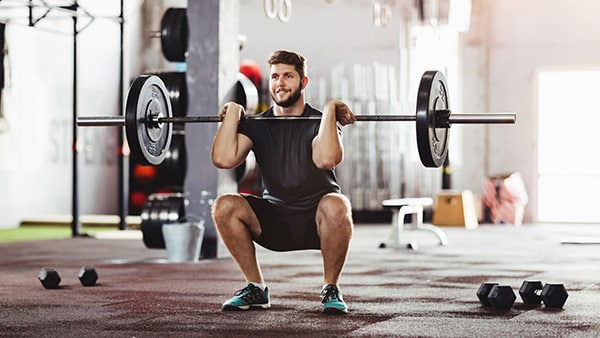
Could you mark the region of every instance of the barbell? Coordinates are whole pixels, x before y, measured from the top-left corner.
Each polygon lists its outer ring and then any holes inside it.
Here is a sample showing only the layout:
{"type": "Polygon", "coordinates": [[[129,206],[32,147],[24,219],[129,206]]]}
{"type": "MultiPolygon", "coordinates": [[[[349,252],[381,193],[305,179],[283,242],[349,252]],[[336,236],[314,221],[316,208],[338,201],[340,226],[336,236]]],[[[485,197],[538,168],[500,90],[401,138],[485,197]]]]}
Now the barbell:
{"type": "MultiPolygon", "coordinates": [[[[192,116],[174,117],[168,91],[163,81],[157,75],[142,75],[133,82],[128,92],[124,116],[79,116],[76,122],[78,126],[125,126],[127,139],[132,155],[141,165],[159,165],[165,158],[170,145],[173,132],[172,123],[217,123],[222,121],[216,116],[192,116]]],[[[452,114],[449,106],[447,84],[443,73],[436,71],[426,71],[421,78],[418,90],[415,115],[356,115],[357,121],[375,121],[379,122],[402,121],[411,121],[416,123],[416,132],[418,151],[421,161],[425,167],[441,167],[448,153],[449,128],[453,124],[516,124],[516,113],[474,114],[452,114]]],[[[266,117],[259,115],[245,115],[246,120],[294,121],[320,119],[320,116],[278,117],[266,117]]]]}

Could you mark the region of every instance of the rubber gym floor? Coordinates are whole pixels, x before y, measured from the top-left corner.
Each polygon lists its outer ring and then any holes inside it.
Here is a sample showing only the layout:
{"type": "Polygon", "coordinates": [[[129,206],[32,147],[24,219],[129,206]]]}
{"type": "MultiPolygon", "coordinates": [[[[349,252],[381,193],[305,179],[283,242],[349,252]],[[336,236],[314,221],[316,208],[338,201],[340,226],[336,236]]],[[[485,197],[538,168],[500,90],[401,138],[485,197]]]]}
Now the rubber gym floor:
{"type": "Polygon", "coordinates": [[[71,337],[185,337],[210,336],[278,337],[299,336],[492,337],[599,337],[600,331],[600,245],[592,243],[600,237],[599,225],[542,225],[528,224],[518,227],[503,225],[482,225],[476,230],[444,226],[449,245],[441,248],[432,232],[408,231],[404,235],[418,243],[418,250],[379,248],[379,244],[387,239],[391,228],[387,224],[357,224],[340,286],[351,312],[343,317],[320,313],[321,259],[319,251],[272,252],[259,248],[258,253],[266,280],[271,290],[272,309],[237,312],[221,312],[221,303],[244,285],[235,263],[229,258],[202,260],[196,263],[168,263],[166,250],[146,249],[136,231],[117,231],[93,238],[74,238],[0,244],[0,336],[71,337]],[[491,281],[511,285],[516,293],[525,279],[535,279],[550,283],[564,283],[570,294],[562,310],[523,304],[519,296],[511,310],[501,311],[481,306],[475,294],[481,282],[491,281]],[[45,290],[36,277],[42,267],[53,267],[59,271],[62,281],[58,290],[45,290]],[[98,286],[83,287],[76,277],[82,265],[94,265],[99,275],[98,286]],[[564,240],[589,244],[562,244],[564,240]]]}

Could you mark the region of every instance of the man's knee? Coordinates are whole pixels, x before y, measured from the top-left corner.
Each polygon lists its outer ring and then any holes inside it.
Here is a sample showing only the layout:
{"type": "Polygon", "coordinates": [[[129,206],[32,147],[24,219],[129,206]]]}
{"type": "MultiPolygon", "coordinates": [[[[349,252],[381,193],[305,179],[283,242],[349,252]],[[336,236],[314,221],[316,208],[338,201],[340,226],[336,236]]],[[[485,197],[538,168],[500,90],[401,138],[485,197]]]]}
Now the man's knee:
{"type": "Polygon", "coordinates": [[[236,212],[240,210],[245,200],[241,195],[237,194],[225,194],[219,196],[214,202],[212,208],[212,216],[214,220],[217,225],[235,216],[236,212]]]}
{"type": "Polygon", "coordinates": [[[327,223],[342,225],[351,225],[351,204],[347,197],[341,194],[333,193],[323,196],[319,204],[317,211],[317,216],[321,221],[325,221],[327,223]]]}

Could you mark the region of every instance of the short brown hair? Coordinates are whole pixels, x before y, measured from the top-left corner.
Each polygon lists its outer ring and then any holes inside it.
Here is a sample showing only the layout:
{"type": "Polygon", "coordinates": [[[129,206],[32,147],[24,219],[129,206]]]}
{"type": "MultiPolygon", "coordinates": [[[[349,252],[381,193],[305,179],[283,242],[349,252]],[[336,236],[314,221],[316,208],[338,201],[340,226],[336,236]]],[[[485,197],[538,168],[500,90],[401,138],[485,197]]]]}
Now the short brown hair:
{"type": "Polygon", "coordinates": [[[267,65],[271,66],[275,64],[285,64],[294,66],[295,70],[299,73],[301,79],[306,76],[306,72],[307,66],[305,57],[299,53],[293,51],[281,50],[277,50],[272,53],[267,60],[267,65]]]}

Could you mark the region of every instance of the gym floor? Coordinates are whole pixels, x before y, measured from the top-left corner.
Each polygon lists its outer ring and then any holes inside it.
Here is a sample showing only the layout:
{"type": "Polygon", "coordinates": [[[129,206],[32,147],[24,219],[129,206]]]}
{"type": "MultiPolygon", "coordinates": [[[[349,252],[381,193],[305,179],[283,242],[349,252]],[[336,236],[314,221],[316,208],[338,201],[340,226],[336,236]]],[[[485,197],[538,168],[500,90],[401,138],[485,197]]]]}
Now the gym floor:
{"type": "Polygon", "coordinates": [[[484,225],[475,230],[453,227],[443,227],[450,244],[441,248],[432,232],[410,231],[404,234],[418,244],[418,250],[378,248],[379,243],[387,239],[391,228],[387,225],[358,224],[342,279],[342,291],[351,311],[346,317],[320,314],[321,260],[318,250],[280,253],[257,249],[272,296],[272,309],[241,312],[221,312],[220,304],[244,285],[240,274],[231,258],[203,260],[197,263],[166,263],[166,250],[148,250],[134,231],[117,232],[117,236],[105,236],[0,244],[0,336],[105,336],[109,337],[220,336],[381,336],[438,337],[598,337],[600,330],[600,245],[591,243],[600,237],[600,227],[592,225],[525,225],[521,227],[484,225]],[[523,304],[519,296],[511,310],[501,311],[481,306],[476,296],[480,283],[488,281],[511,285],[516,294],[522,280],[535,279],[550,283],[564,283],[570,294],[562,310],[523,304]],[[36,278],[41,267],[55,267],[63,278],[58,290],[45,290],[36,278]],[[76,278],[81,265],[94,265],[100,276],[96,287],[83,287],[76,278]],[[562,240],[590,242],[586,244],[561,244],[562,240]]]}

